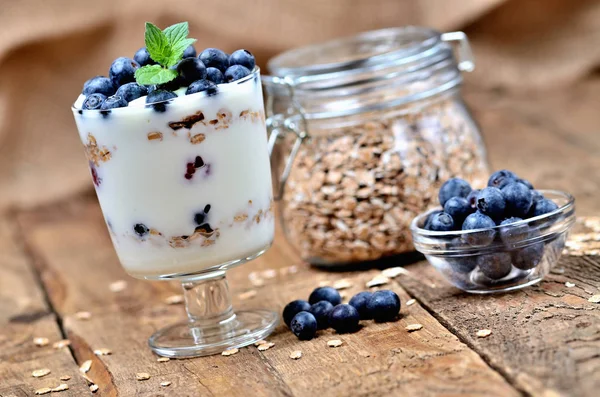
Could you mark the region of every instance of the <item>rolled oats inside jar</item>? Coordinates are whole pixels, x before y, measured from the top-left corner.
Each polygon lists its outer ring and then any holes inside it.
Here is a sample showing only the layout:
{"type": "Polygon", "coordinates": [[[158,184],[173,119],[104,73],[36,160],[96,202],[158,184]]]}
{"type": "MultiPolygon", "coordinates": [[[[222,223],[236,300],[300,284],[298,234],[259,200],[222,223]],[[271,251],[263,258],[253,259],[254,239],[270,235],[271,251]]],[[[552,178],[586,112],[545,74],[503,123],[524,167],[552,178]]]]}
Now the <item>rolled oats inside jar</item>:
{"type": "MultiPolygon", "coordinates": [[[[442,182],[453,176],[459,176],[477,185],[485,184],[488,169],[485,152],[477,126],[460,97],[460,65],[469,60],[456,61],[449,43],[437,32],[425,28],[411,27],[369,32],[352,37],[283,53],[268,63],[271,71],[292,81],[293,90],[266,89],[272,100],[272,112],[289,115],[292,128],[304,128],[310,137],[300,145],[287,179],[280,182],[281,213],[285,234],[304,260],[316,265],[332,265],[371,260],[412,251],[413,247],[409,227],[413,218],[422,211],[437,205],[437,192],[442,182]],[[307,58],[315,63],[306,65],[307,58]]],[[[294,137],[280,138],[280,149],[290,150],[294,137]]]]}

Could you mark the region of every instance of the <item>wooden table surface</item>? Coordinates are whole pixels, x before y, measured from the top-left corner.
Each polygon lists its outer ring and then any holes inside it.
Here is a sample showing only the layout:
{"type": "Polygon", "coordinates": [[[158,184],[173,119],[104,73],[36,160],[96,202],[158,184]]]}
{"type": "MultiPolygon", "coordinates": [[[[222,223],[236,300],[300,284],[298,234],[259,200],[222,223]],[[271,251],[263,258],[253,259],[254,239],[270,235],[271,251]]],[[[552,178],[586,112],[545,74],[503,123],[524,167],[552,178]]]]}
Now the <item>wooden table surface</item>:
{"type": "MultiPolygon", "coordinates": [[[[358,333],[339,336],[328,330],[312,341],[300,342],[281,324],[268,339],[276,345],[263,353],[255,347],[241,348],[239,354],[160,362],[147,346],[147,338],[154,330],[184,317],[183,305],[166,304],[165,299],[180,292],[176,283],[140,281],[127,276],[121,268],[111,244],[95,196],[88,195],[28,211],[10,211],[0,216],[0,396],[32,396],[36,389],[67,383],[70,389],[51,395],[78,396],[90,394],[89,386],[78,370],[87,359],[92,362],[88,376],[99,388],[95,395],[110,396],[374,396],[383,395],[580,396],[597,396],[600,389],[600,305],[587,300],[600,292],[600,256],[563,256],[555,271],[540,284],[514,293],[489,296],[468,295],[446,284],[425,261],[405,266],[410,275],[401,275],[386,286],[399,294],[403,304],[399,321],[382,324],[367,323],[358,333]],[[126,287],[120,292],[110,291],[109,284],[125,279],[126,287]],[[52,373],[40,378],[31,377],[33,369],[49,368],[52,373]],[[335,337],[344,341],[340,348],[327,348],[326,342],[335,337]],[[40,347],[33,344],[33,337],[48,337],[49,345],[40,347]],[[409,333],[404,328],[413,322],[424,325],[420,331],[409,333]],[[68,338],[70,347],[52,348],[52,343],[68,338]],[[110,348],[112,355],[95,356],[94,349],[110,348]],[[476,338],[479,329],[493,330],[488,338],[476,338]],[[288,357],[293,350],[302,350],[302,358],[294,361],[288,357]],[[150,379],[138,382],[135,373],[148,372],[150,379]],[[79,318],[80,311],[91,312],[91,319],[79,318]],[[417,302],[409,307],[405,303],[411,297],[417,302]],[[60,376],[71,376],[69,381],[59,381],[60,376]],[[172,382],[169,386],[159,386],[162,381],[172,382]]],[[[600,113],[597,108],[600,79],[591,79],[576,86],[548,93],[513,96],[497,91],[467,93],[467,100],[482,126],[493,166],[516,170],[538,186],[570,191],[576,196],[578,216],[600,215],[600,113]]],[[[228,273],[236,308],[268,307],[278,311],[290,300],[306,297],[315,286],[346,278],[354,285],[345,292],[351,296],[380,270],[326,272],[302,264],[279,232],[274,247],[262,257],[228,273]],[[265,278],[263,287],[254,287],[248,279],[252,272],[265,278]]]]}

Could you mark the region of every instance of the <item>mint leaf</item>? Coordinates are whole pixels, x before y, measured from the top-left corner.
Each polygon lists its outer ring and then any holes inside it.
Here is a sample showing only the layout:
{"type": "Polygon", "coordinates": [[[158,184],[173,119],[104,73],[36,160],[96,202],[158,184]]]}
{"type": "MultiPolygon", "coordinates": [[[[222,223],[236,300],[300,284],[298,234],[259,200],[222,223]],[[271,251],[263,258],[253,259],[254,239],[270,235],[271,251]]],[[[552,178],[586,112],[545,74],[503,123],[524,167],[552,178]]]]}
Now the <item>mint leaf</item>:
{"type": "Polygon", "coordinates": [[[166,64],[168,66],[173,66],[182,59],[183,53],[188,46],[196,42],[196,40],[187,38],[189,31],[187,22],[183,22],[168,27],[163,31],[168,40],[171,48],[171,53],[166,64]]]}
{"type": "Polygon", "coordinates": [[[164,68],[159,65],[147,65],[140,68],[135,71],[135,78],[138,84],[143,85],[152,85],[163,84],[169,82],[177,77],[177,71],[169,69],[164,68]]]}
{"type": "Polygon", "coordinates": [[[188,22],[183,22],[168,27],[163,31],[165,35],[168,39],[170,44],[172,45],[177,42],[186,38],[189,33],[188,22]]]}
{"type": "Polygon", "coordinates": [[[172,56],[172,47],[168,38],[164,32],[154,25],[152,23],[146,22],[145,27],[145,41],[146,47],[152,59],[162,65],[167,65],[172,56]]]}

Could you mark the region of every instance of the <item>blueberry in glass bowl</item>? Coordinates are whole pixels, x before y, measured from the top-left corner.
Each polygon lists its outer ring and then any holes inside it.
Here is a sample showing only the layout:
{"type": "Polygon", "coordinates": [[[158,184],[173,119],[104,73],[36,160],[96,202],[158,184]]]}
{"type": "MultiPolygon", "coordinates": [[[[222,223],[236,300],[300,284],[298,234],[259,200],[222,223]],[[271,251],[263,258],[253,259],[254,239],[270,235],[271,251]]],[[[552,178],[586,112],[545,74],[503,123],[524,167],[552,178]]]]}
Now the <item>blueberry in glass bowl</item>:
{"type": "MultiPolygon", "coordinates": [[[[410,225],[415,248],[426,256],[427,260],[453,285],[467,292],[480,294],[509,291],[519,289],[541,281],[560,258],[569,230],[575,221],[575,200],[569,193],[553,190],[535,190],[535,195],[543,195],[543,199],[536,202],[532,199],[529,213],[522,218],[513,216],[507,212],[505,219],[500,220],[496,213],[493,219],[474,208],[472,213],[464,220],[462,225],[455,225],[452,230],[431,230],[430,223],[426,225],[430,215],[440,219],[440,208],[433,209],[417,216],[410,225]]],[[[506,196],[510,199],[515,192],[523,189],[519,186],[508,190],[506,196]]],[[[523,204],[515,206],[515,211],[523,214],[523,204]]],[[[481,207],[487,211],[485,197],[483,195],[481,207]]],[[[496,200],[494,191],[492,199],[496,200]]],[[[511,208],[512,203],[506,207],[511,208]]]]}

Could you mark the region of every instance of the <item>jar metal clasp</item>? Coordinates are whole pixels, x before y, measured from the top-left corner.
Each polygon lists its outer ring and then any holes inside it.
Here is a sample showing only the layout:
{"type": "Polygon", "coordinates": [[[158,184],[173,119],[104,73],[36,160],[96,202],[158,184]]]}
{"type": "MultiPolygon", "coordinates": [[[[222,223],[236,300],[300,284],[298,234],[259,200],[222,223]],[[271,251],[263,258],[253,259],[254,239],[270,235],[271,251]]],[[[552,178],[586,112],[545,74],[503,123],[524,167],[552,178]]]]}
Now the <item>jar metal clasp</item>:
{"type": "Polygon", "coordinates": [[[294,84],[289,78],[263,75],[262,80],[267,92],[266,109],[266,125],[269,133],[268,142],[269,155],[273,155],[273,151],[278,139],[282,139],[285,134],[291,132],[296,136],[295,140],[285,161],[285,165],[281,175],[277,175],[277,190],[275,193],[275,199],[278,200],[282,197],[285,186],[293,165],[294,160],[304,140],[309,139],[305,114],[294,93],[294,84]],[[271,92],[271,88],[275,88],[287,90],[287,94],[290,101],[290,105],[285,114],[277,113],[274,112],[273,105],[275,95],[271,92]]]}
{"type": "Polygon", "coordinates": [[[474,58],[471,47],[466,34],[461,31],[442,33],[440,37],[442,41],[447,42],[452,44],[456,42],[458,45],[457,56],[458,54],[458,68],[460,71],[471,72],[473,71],[475,67],[474,58]]]}

